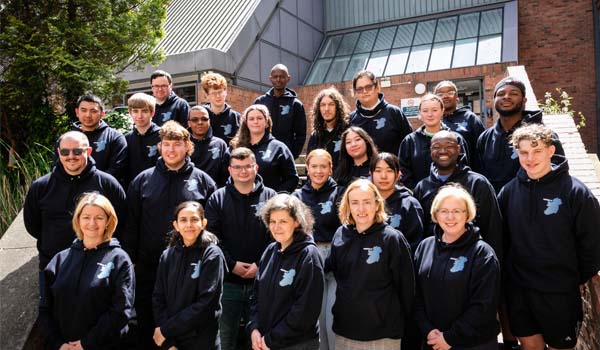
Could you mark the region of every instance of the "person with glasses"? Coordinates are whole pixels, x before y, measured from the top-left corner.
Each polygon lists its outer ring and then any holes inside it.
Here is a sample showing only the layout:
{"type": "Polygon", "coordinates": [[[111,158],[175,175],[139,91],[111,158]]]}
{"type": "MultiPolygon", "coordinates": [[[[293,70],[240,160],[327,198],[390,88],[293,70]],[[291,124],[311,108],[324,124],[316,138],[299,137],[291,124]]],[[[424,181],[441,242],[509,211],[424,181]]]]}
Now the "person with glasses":
{"type": "Polygon", "coordinates": [[[253,104],[261,104],[267,107],[271,116],[273,124],[272,133],[275,138],[282,142],[289,148],[293,155],[294,159],[299,156],[306,142],[306,127],[307,121],[304,107],[301,101],[297,98],[296,92],[286,87],[291,79],[288,69],[284,64],[277,64],[271,68],[269,77],[272,87],[264,95],[257,97],[253,104]]]}
{"type": "Polygon", "coordinates": [[[465,140],[470,152],[474,153],[478,137],[485,129],[481,119],[474,113],[473,113],[468,105],[458,108],[456,107],[459,100],[458,91],[456,85],[451,81],[445,80],[438,83],[434,89],[434,94],[442,99],[444,106],[444,113],[443,122],[449,129],[460,134],[465,140]]]}
{"type": "MultiPolygon", "coordinates": [[[[274,190],[265,186],[260,175],[255,155],[249,148],[239,147],[232,150],[228,169],[230,177],[225,186],[219,189],[209,198],[205,208],[205,216],[208,222],[206,229],[216,235],[219,240],[219,246],[224,254],[228,271],[225,277],[222,300],[222,312],[220,323],[221,349],[226,350],[233,350],[237,349],[237,343],[240,326],[240,320],[249,321],[250,301],[254,279],[256,275],[260,258],[270,241],[270,237],[264,224],[261,219],[261,209],[270,198],[277,194],[274,190]]],[[[248,340],[245,332],[243,332],[245,344],[248,340]]]]}
{"type": "Polygon", "coordinates": [[[155,97],[144,93],[137,93],[128,98],[128,111],[130,116],[133,121],[133,130],[126,134],[125,138],[127,142],[127,164],[124,183],[127,190],[131,181],[140,173],[144,170],[155,166],[157,160],[159,156],[158,147],[160,140],[159,132],[160,128],[151,120],[155,109],[155,97]]]}
{"type": "Polygon", "coordinates": [[[229,160],[229,150],[225,141],[217,137],[214,137],[208,110],[202,106],[193,106],[190,110],[190,114],[188,120],[188,129],[191,135],[191,139],[194,144],[194,151],[191,156],[191,160],[196,167],[206,172],[216,182],[218,187],[224,186],[229,175],[227,171],[229,160]]]}
{"type": "Polygon", "coordinates": [[[228,144],[236,134],[239,127],[240,119],[240,113],[232,109],[226,102],[228,90],[227,80],[221,75],[217,73],[207,73],[202,76],[201,81],[202,88],[206,94],[208,102],[203,105],[208,111],[212,128],[213,136],[220,138],[228,144]]]}
{"type": "Polygon", "coordinates": [[[417,248],[414,258],[417,289],[415,307],[415,318],[421,330],[425,349],[448,350],[498,350],[497,335],[499,331],[499,324],[496,318],[496,310],[499,302],[501,277],[500,266],[493,249],[480,238],[480,231],[472,222],[476,215],[475,202],[469,193],[459,185],[449,184],[440,189],[433,201],[430,213],[434,224],[434,236],[424,239],[417,248]]]}
{"type": "MultiPolygon", "coordinates": [[[[401,164],[402,176],[401,180],[404,185],[410,189],[413,189],[419,181],[428,176],[432,161],[430,153],[431,141],[432,137],[437,133],[443,130],[450,130],[442,121],[444,109],[444,105],[441,99],[435,95],[431,94],[426,94],[421,99],[419,106],[419,118],[424,124],[409,135],[402,141],[398,155],[401,164]]],[[[465,160],[468,165],[468,149],[464,140],[458,133],[457,135],[461,149],[461,153],[466,155],[465,160]]]]}
{"type": "MultiPolygon", "coordinates": [[[[37,247],[39,254],[39,268],[41,272],[55,254],[69,247],[76,236],[72,226],[72,216],[77,202],[82,194],[88,192],[97,192],[107,197],[114,207],[120,222],[116,229],[116,236],[120,235],[126,221],[127,208],[125,192],[117,180],[111,175],[97,169],[94,161],[90,156],[92,150],[85,134],[77,131],[70,131],[60,136],[57,150],[59,161],[54,163],[51,172],[37,179],[31,184],[24,202],[23,217],[26,230],[32,236],[37,239],[37,247]]],[[[40,283],[43,276],[40,272],[40,283]]]]}
{"type": "Polygon", "coordinates": [[[415,196],[422,205],[425,212],[425,236],[432,236],[435,224],[431,221],[430,210],[434,198],[441,187],[448,183],[457,183],[464,187],[474,199],[477,210],[477,214],[473,222],[479,228],[482,237],[494,250],[498,259],[502,262],[502,242],[503,238],[502,227],[502,219],[495,192],[488,180],[482,175],[472,171],[470,167],[462,162],[460,154],[461,148],[458,140],[457,133],[445,130],[433,136],[430,149],[432,162],[429,176],[420,181],[414,189],[415,196]]]}
{"type": "Polygon", "coordinates": [[[165,123],[160,129],[159,135],[161,140],[158,147],[161,156],[154,167],[145,170],[136,177],[130,185],[127,194],[129,213],[126,231],[121,241],[135,265],[137,283],[135,304],[138,318],[138,348],[143,349],[152,349],[156,347],[153,340],[155,324],[152,312],[152,293],[155,283],[159,259],[167,244],[167,238],[172,226],[174,209],[182,202],[192,200],[204,204],[210,196],[217,188],[216,184],[209,175],[194,166],[190,159],[194,146],[188,131],[176,121],[171,120],[165,123]]]}
{"type": "Polygon", "coordinates": [[[285,191],[292,194],[300,180],[295,166],[294,157],[288,147],[282,142],[277,139],[271,134],[272,128],[272,121],[270,117],[269,111],[266,106],[259,104],[255,104],[250,106],[244,111],[240,127],[236,135],[230,143],[231,148],[244,147],[251,149],[254,153],[257,159],[258,171],[265,185],[279,192],[285,191]]]}
{"type": "Polygon", "coordinates": [[[366,70],[362,70],[355,75],[352,81],[352,85],[356,102],[356,109],[350,115],[351,124],[365,130],[372,138],[380,151],[394,154],[398,154],[400,144],[405,137],[412,132],[412,127],[398,106],[390,104],[385,100],[378,81],[373,72],[366,70]]]}
{"type": "Polygon", "coordinates": [[[187,126],[187,120],[189,113],[189,105],[186,100],[176,95],[172,90],[172,77],[168,72],[161,70],[157,70],[151,74],[150,80],[151,86],[153,96],[156,98],[156,109],[153,118],[153,122],[159,126],[161,126],[169,120],[175,120],[183,126],[187,126]]]}

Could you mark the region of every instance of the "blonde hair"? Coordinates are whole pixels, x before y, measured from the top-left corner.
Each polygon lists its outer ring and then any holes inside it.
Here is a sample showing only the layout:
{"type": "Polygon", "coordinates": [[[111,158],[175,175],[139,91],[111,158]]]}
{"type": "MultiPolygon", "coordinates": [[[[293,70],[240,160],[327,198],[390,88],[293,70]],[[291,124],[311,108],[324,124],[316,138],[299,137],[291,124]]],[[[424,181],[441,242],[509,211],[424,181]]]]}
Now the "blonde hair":
{"type": "Polygon", "coordinates": [[[135,93],[129,98],[127,102],[129,110],[136,108],[142,108],[147,107],[150,111],[154,113],[155,109],[156,100],[154,96],[144,93],[135,93]]]}
{"type": "Polygon", "coordinates": [[[444,110],[444,104],[442,99],[436,95],[431,93],[428,93],[421,97],[418,110],[421,111],[421,108],[424,102],[430,101],[434,101],[439,103],[442,110],[444,110]]]}
{"type": "MultiPolygon", "coordinates": [[[[187,155],[190,156],[194,153],[194,144],[191,140],[191,136],[187,129],[180,125],[177,121],[169,120],[160,128],[159,135],[162,144],[162,140],[181,140],[185,142],[188,148],[187,155]]],[[[159,152],[160,150],[160,143],[159,145],[159,152]]]]}
{"type": "Polygon", "coordinates": [[[383,198],[374,184],[368,180],[364,179],[358,179],[349,185],[343,195],[339,209],[339,218],[341,223],[347,225],[354,225],[355,222],[351,215],[349,199],[349,194],[354,190],[359,189],[365,191],[371,191],[374,195],[377,206],[374,221],[377,223],[387,222],[388,216],[385,210],[385,199],[383,198]]]}
{"type": "Polygon", "coordinates": [[[306,158],[306,166],[309,166],[312,158],[320,156],[326,158],[331,169],[333,163],[331,154],[330,153],[323,149],[315,149],[309,153],[306,158]]]}
{"type": "Polygon", "coordinates": [[[84,193],[80,198],[76,206],[73,217],[72,222],[73,229],[78,239],[83,240],[83,233],[80,226],[79,221],[83,209],[87,206],[95,206],[103,209],[107,217],[107,223],[103,237],[103,241],[107,241],[111,239],[118,223],[118,219],[114,208],[108,199],[99,193],[94,192],[92,193],[84,193]]]}
{"type": "Polygon", "coordinates": [[[436,214],[442,203],[442,202],[451,197],[461,200],[465,203],[467,212],[467,222],[471,222],[475,219],[476,215],[476,206],[473,198],[469,192],[465,188],[459,184],[455,183],[450,183],[446,185],[441,187],[434,198],[431,208],[430,212],[432,221],[435,223],[438,223],[437,219],[436,214]]]}

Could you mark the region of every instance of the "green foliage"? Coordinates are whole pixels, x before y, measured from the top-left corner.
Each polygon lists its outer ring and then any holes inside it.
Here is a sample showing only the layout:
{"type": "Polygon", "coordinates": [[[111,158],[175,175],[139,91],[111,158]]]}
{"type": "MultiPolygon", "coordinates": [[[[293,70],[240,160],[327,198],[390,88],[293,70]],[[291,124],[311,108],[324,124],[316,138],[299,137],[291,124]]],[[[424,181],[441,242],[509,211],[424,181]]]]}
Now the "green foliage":
{"type": "Polygon", "coordinates": [[[1,78],[0,90],[1,136],[13,149],[25,150],[27,144],[39,143],[51,147],[59,134],[70,121],[62,115],[66,113],[73,121],[75,102],[78,96],[86,92],[92,92],[106,99],[124,93],[127,83],[116,75],[127,69],[139,69],[148,64],[158,65],[164,58],[163,52],[155,49],[164,34],[163,26],[166,19],[166,6],[170,0],[14,0],[5,3],[0,15],[0,54],[1,78]]]}
{"type": "Polygon", "coordinates": [[[8,153],[9,146],[5,143],[0,141],[0,147],[10,158],[8,162],[4,161],[0,162],[0,237],[4,233],[21,209],[30,184],[36,179],[50,171],[50,167],[53,157],[53,153],[50,149],[39,144],[34,145],[28,149],[24,158],[13,152],[8,153]]]}
{"type": "Polygon", "coordinates": [[[105,114],[104,120],[107,124],[121,133],[124,134],[132,130],[133,124],[132,120],[127,112],[122,112],[117,111],[113,112],[105,114]]]}
{"type": "Polygon", "coordinates": [[[580,119],[576,124],[577,128],[586,127],[586,120],[584,115],[580,112],[576,112],[571,109],[572,104],[571,103],[572,97],[568,95],[568,93],[560,88],[555,88],[559,96],[555,99],[551,92],[545,92],[544,97],[544,101],[540,103],[542,109],[544,113],[549,114],[567,114],[574,118],[580,119]]]}

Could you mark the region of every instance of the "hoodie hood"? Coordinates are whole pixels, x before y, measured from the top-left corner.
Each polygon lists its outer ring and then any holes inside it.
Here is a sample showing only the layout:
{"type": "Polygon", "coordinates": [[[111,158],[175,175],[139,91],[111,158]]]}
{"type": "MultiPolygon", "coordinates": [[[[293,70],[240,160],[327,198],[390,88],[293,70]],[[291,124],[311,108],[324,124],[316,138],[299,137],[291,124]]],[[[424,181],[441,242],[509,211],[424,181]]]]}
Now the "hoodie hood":
{"type": "Polygon", "coordinates": [[[86,249],[83,243],[83,240],[77,239],[74,240],[71,246],[71,249],[82,251],[90,251],[94,250],[98,251],[102,249],[107,249],[120,248],[121,246],[119,241],[115,238],[111,238],[110,240],[103,242],[92,249],[86,249]]]}
{"type": "Polygon", "coordinates": [[[276,97],[274,94],[274,88],[270,88],[267,92],[266,95],[270,96],[273,98],[296,98],[297,95],[295,91],[286,87],[284,91],[284,94],[281,96],[276,97]]]}
{"type": "Polygon", "coordinates": [[[526,172],[522,167],[518,169],[517,177],[520,182],[525,183],[529,183],[534,182],[543,184],[547,183],[551,183],[557,179],[557,178],[566,174],[568,175],[569,168],[567,159],[561,155],[556,154],[551,159],[552,163],[550,172],[545,175],[539,179],[535,180],[529,178],[526,172]]]}
{"type": "Polygon", "coordinates": [[[378,96],[379,101],[378,103],[373,109],[369,110],[364,108],[358,99],[356,102],[356,108],[361,115],[366,118],[370,118],[380,114],[378,113],[388,105],[387,101],[385,101],[383,93],[379,93],[378,96]]]}
{"type": "Polygon", "coordinates": [[[96,164],[94,159],[90,156],[88,156],[86,168],[85,166],[84,170],[80,174],[76,175],[71,175],[65,172],[63,164],[60,161],[56,161],[52,170],[53,175],[55,175],[62,180],[68,182],[77,181],[89,178],[96,172],[96,164]]]}
{"type": "Polygon", "coordinates": [[[91,131],[83,131],[81,122],[74,122],[72,126],[73,130],[79,131],[85,134],[89,137],[91,136],[92,137],[101,134],[103,130],[109,127],[109,126],[104,120],[100,120],[100,122],[99,126],[95,129],[91,131]]]}
{"type": "Polygon", "coordinates": [[[312,186],[310,178],[306,181],[304,185],[302,186],[301,191],[306,193],[309,194],[318,194],[326,192],[328,192],[333,188],[337,187],[337,184],[334,179],[330,176],[329,177],[325,183],[318,189],[316,189],[312,186]]]}
{"type": "Polygon", "coordinates": [[[293,240],[291,244],[284,250],[280,252],[281,246],[280,242],[275,242],[276,247],[278,252],[283,255],[290,255],[298,252],[302,250],[306,247],[310,245],[316,246],[315,242],[311,236],[299,230],[296,230],[293,235],[293,240]]]}
{"type": "Polygon", "coordinates": [[[443,231],[439,225],[440,224],[436,224],[434,228],[434,235],[436,239],[436,244],[440,250],[450,249],[461,248],[468,246],[480,239],[479,228],[473,225],[473,223],[466,223],[465,226],[466,230],[461,237],[460,237],[455,241],[451,243],[445,243],[442,241],[443,231]]]}
{"type": "Polygon", "coordinates": [[[176,170],[172,170],[167,167],[161,156],[156,163],[156,169],[164,174],[173,174],[179,176],[185,175],[190,173],[194,170],[194,165],[191,161],[189,156],[186,156],[184,163],[180,169],[176,170]]]}
{"type": "Polygon", "coordinates": [[[394,191],[385,201],[388,205],[396,202],[401,201],[405,198],[412,196],[413,194],[411,190],[404,186],[396,185],[394,191]]]}

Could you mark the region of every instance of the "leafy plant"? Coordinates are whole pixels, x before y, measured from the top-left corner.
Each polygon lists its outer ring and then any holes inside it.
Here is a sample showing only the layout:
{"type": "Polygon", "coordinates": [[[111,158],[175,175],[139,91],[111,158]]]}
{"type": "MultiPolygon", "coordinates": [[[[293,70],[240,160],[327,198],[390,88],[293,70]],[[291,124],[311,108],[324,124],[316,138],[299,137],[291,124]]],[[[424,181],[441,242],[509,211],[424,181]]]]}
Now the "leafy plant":
{"type": "Polygon", "coordinates": [[[104,120],[107,124],[121,133],[124,134],[132,130],[133,122],[131,118],[127,112],[114,111],[106,114],[104,120]]]}
{"type": "Polygon", "coordinates": [[[586,127],[586,119],[582,112],[576,112],[571,109],[572,103],[571,104],[572,97],[568,95],[568,93],[560,88],[555,88],[559,96],[555,99],[551,92],[545,92],[544,96],[544,100],[541,104],[541,107],[544,113],[551,114],[567,114],[574,118],[580,119],[576,124],[576,128],[586,127]]]}

